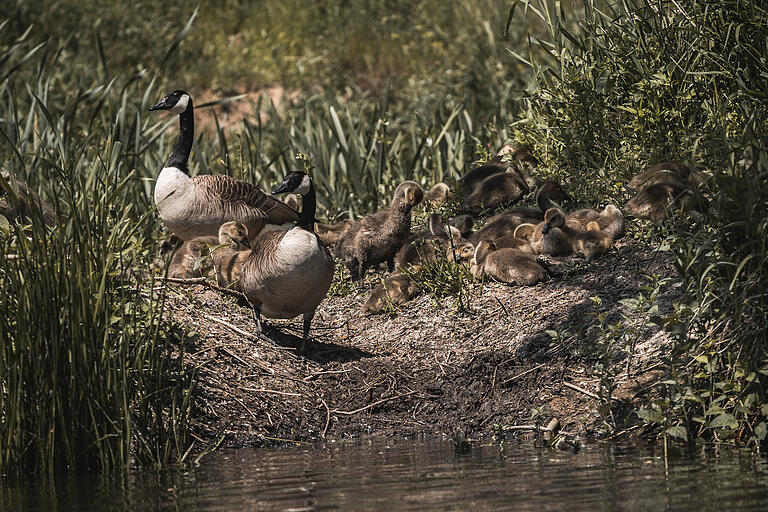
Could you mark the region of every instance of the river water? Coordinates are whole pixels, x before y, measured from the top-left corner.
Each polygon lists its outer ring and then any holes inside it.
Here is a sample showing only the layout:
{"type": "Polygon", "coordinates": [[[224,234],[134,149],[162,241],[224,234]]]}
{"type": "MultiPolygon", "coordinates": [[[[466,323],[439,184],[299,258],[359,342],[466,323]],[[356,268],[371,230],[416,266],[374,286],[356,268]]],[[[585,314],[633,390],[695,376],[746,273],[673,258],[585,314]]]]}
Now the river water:
{"type": "Polygon", "coordinates": [[[165,471],[133,470],[123,477],[100,477],[93,475],[63,476],[43,485],[0,480],[0,510],[106,510],[129,511],[139,510],[208,511],[263,510],[305,511],[322,510],[518,510],[567,512],[573,510],[692,510],[697,511],[768,510],[768,466],[763,456],[742,452],[719,452],[712,449],[670,451],[666,465],[662,449],[641,446],[591,445],[579,453],[550,452],[529,446],[474,446],[468,454],[456,454],[451,441],[429,440],[363,441],[270,449],[221,450],[202,460],[199,466],[165,471]]]}

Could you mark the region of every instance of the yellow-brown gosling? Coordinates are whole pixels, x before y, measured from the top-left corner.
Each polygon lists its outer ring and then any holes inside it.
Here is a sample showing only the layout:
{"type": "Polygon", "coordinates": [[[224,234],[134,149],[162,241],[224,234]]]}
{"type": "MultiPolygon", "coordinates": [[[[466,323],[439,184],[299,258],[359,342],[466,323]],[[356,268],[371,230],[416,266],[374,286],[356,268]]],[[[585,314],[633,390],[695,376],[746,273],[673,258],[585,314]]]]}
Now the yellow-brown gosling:
{"type": "Polygon", "coordinates": [[[235,221],[223,223],[219,230],[218,244],[224,246],[215,248],[212,253],[213,260],[219,286],[239,289],[239,282],[242,269],[250,254],[250,243],[248,237],[247,227],[243,224],[235,221]]]}
{"type": "Polygon", "coordinates": [[[407,302],[418,295],[421,291],[418,285],[409,279],[408,276],[400,272],[395,272],[385,278],[383,283],[378,284],[372,291],[370,295],[362,307],[363,312],[371,314],[383,311],[388,303],[399,305],[407,302]]]}
{"type": "Polygon", "coordinates": [[[472,261],[471,272],[477,279],[486,276],[497,281],[517,285],[532,285],[546,279],[548,275],[546,271],[531,254],[512,248],[497,249],[493,242],[484,239],[477,247],[472,261]]]}
{"type": "Polygon", "coordinates": [[[190,279],[202,277],[207,274],[210,269],[210,260],[200,260],[206,253],[209,241],[215,243],[215,239],[209,239],[207,240],[193,240],[182,243],[180,247],[175,252],[170,262],[168,272],[168,277],[182,279],[190,279]]]}
{"type": "Polygon", "coordinates": [[[582,255],[589,261],[606,253],[611,247],[613,243],[613,239],[601,230],[599,224],[595,221],[590,221],[586,227],[586,231],[575,236],[573,244],[573,251],[578,254],[582,255]]]}

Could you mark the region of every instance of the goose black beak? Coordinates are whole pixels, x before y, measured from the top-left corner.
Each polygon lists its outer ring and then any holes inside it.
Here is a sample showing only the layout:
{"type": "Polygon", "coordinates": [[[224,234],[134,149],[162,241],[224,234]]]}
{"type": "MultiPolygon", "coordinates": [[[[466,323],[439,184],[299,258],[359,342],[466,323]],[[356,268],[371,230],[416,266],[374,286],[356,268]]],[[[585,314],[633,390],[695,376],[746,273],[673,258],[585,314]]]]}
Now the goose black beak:
{"type": "Polygon", "coordinates": [[[288,187],[287,182],[283,182],[283,183],[274,189],[272,192],[273,195],[283,193],[288,191],[288,187]]]}
{"type": "Polygon", "coordinates": [[[163,98],[163,99],[154,105],[149,108],[149,111],[164,110],[168,110],[170,107],[167,105],[166,98],[163,98]]]}
{"type": "Polygon", "coordinates": [[[546,222],[542,228],[542,233],[545,234],[550,230],[550,225],[547,223],[546,222]]]}

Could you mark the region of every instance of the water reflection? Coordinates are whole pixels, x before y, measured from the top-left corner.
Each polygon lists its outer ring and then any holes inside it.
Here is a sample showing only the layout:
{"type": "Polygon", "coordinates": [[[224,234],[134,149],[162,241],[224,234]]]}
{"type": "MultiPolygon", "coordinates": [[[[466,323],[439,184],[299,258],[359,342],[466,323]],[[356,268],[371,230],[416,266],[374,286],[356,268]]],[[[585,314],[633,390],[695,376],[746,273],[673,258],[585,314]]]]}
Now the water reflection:
{"type": "Polygon", "coordinates": [[[550,510],[768,510],[768,481],[764,459],[745,453],[730,453],[718,456],[704,451],[671,454],[667,478],[662,454],[649,447],[596,445],[578,454],[544,452],[528,447],[509,447],[502,452],[496,446],[476,447],[467,455],[456,455],[450,442],[440,440],[406,441],[361,441],[313,447],[228,450],[209,456],[198,468],[170,471],[133,471],[121,479],[83,475],[63,477],[47,485],[20,485],[0,480],[0,510],[225,510],[534,510],[538,512],[550,510]]]}

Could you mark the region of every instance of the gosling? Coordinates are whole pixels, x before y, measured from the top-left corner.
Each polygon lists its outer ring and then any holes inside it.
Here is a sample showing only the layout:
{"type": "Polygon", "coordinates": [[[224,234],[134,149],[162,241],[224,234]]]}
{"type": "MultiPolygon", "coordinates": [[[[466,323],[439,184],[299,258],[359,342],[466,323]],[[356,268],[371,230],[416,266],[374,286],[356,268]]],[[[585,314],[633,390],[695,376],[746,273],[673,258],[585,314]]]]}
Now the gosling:
{"type": "Polygon", "coordinates": [[[606,253],[611,247],[613,243],[613,239],[601,230],[598,222],[592,221],[586,225],[586,231],[575,236],[573,244],[573,252],[580,254],[586,258],[587,262],[606,253]]]}
{"type": "Polygon", "coordinates": [[[369,214],[351,225],[335,246],[335,255],[344,262],[354,280],[363,281],[367,268],[386,261],[390,272],[394,269],[394,257],[409,235],[411,226],[411,211],[423,198],[423,191],[419,185],[412,181],[406,181],[397,187],[389,209],[375,214],[369,214]]]}
{"type": "Polygon", "coordinates": [[[600,212],[590,209],[581,209],[573,212],[567,215],[566,220],[576,222],[588,230],[587,225],[591,222],[595,221],[599,225],[600,231],[614,240],[621,238],[625,233],[625,221],[624,216],[620,210],[613,204],[609,204],[600,212]]]}
{"type": "Polygon", "coordinates": [[[573,250],[573,241],[576,235],[582,231],[574,228],[566,223],[565,215],[560,208],[551,208],[545,212],[544,222],[537,224],[531,234],[530,241],[532,247],[536,252],[550,254],[554,256],[571,254],[573,250]]]}
{"type": "Polygon", "coordinates": [[[219,286],[226,287],[239,290],[239,282],[242,269],[250,254],[250,246],[247,227],[242,223],[235,221],[231,221],[222,225],[219,229],[218,243],[223,246],[215,249],[212,253],[212,257],[219,286]]]}
{"type": "Polygon", "coordinates": [[[447,184],[440,182],[435,185],[424,193],[423,203],[426,204],[436,206],[443,204],[452,197],[451,191],[447,184]]]}
{"type": "Polygon", "coordinates": [[[210,269],[210,262],[207,258],[203,258],[208,246],[208,242],[215,242],[214,238],[207,240],[193,240],[184,242],[175,252],[170,262],[168,272],[168,277],[182,279],[190,279],[203,277],[210,269]]]}
{"type": "Polygon", "coordinates": [[[548,275],[545,268],[537,262],[531,254],[515,249],[509,248],[497,249],[493,241],[484,240],[476,247],[470,270],[473,276],[479,279],[486,276],[494,280],[509,284],[529,286],[545,280],[548,275]]]}
{"type": "Polygon", "coordinates": [[[421,291],[418,285],[412,281],[409,277],[400,272],[396,272],[388,277],[373,289],[370,295],[362,307],[363,313],[372,314],[378,313],[386,309],[387,304],[393,304],[398,305],[406,303],[418,295],[421,291]]]}

